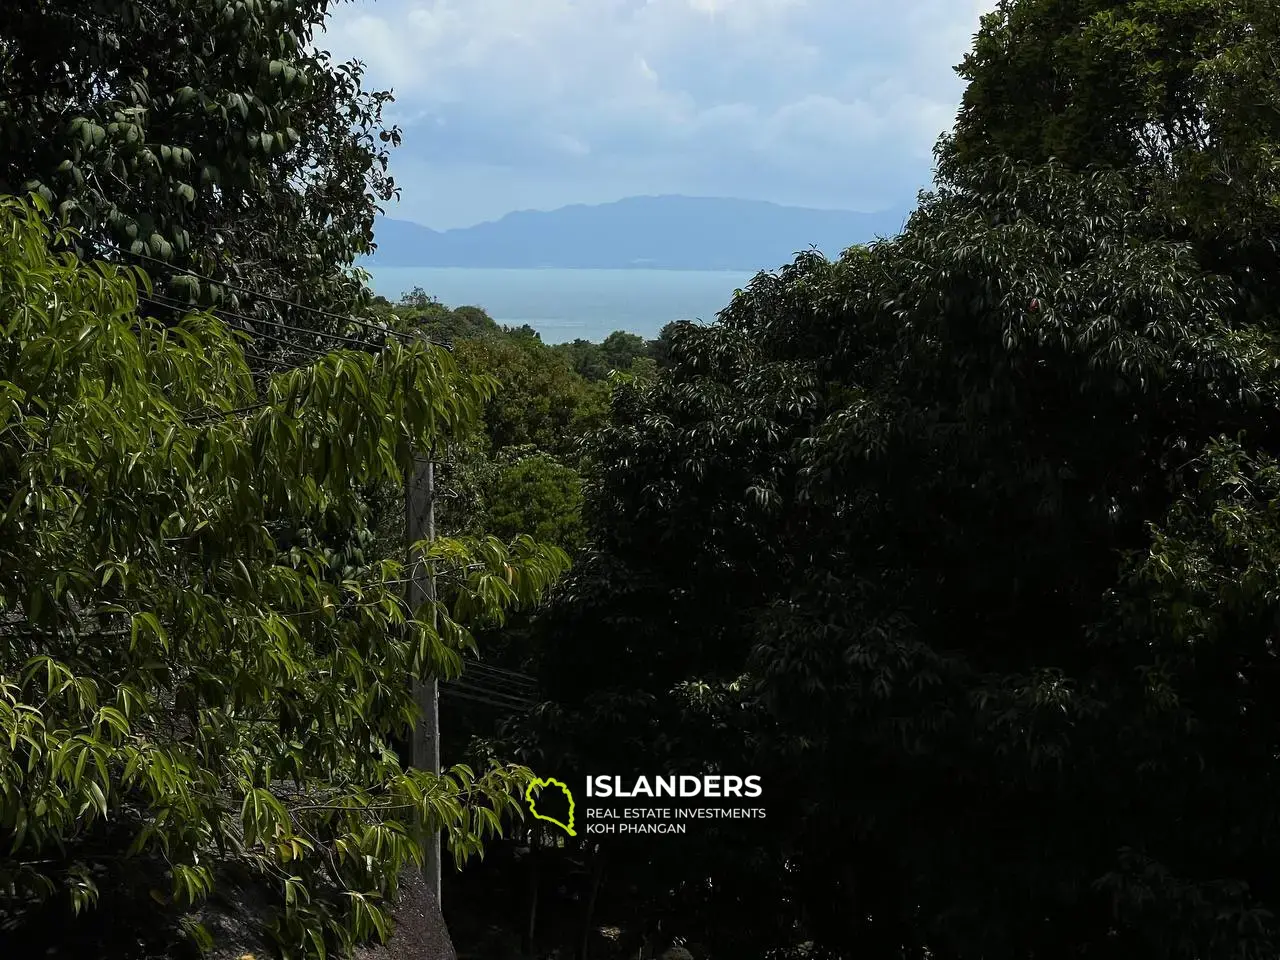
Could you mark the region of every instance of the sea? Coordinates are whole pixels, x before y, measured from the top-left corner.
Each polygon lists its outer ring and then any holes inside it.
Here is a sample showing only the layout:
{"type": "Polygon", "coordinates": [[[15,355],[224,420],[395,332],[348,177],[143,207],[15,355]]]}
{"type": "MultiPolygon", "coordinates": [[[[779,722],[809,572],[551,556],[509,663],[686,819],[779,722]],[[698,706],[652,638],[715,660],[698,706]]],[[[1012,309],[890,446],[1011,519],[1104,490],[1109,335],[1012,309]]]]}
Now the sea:
{"type": "Polygon", "coordinates": [[[714,321],[718,312],[727,306],[735,290],[745,286],[753,274],[740,272],[627,269],[517,269],[386,267],[367,266],[374,292],[394,301],[418,286],[447,306],[479,305],[501,324],[512,326],[528,325],[539,332],[543,341],[551,344],[581,339],[598,342],[616,330],[623,330],[652,340],[666,323],[676,320],[714,321]]]}

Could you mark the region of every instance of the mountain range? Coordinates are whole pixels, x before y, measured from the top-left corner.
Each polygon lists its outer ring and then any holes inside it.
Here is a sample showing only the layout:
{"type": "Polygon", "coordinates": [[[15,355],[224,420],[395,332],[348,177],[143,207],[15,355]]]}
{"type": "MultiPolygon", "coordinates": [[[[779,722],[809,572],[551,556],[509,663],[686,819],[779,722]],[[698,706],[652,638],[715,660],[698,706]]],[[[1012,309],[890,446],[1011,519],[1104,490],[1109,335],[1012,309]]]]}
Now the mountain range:
{"type": "Polygon", "coordinates": [[[900,233],[907,210],[871,213],[784,206],[763,201],[667,195],[629,198],[598,205],[572,205],[549,211],[520,211],[474,226],[439,231],[413,222],[383,217],[375,225],[376,252],[365,261],[371,266],[398,267],[572,268],[631,268],[752,271],[775,268],[791,260],[797,252],[814,247],[833,258],[849,246],[900,233]]]}

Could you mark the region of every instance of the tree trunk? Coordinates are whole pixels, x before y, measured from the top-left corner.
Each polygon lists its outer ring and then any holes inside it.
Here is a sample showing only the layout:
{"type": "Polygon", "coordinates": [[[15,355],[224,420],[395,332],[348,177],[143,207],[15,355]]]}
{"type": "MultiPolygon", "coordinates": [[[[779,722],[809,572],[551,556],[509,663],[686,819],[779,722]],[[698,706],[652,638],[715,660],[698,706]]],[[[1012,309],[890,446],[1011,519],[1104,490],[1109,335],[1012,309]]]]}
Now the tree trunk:
{"type": "Polygon", "coordinates": [[[596,844],[593,852],[590,888],[585,905],[581,935],[576,960],[588,960],[588,954],[596,902],[603,875],[604,863],[604,856],[600,845],[596,844]]]}

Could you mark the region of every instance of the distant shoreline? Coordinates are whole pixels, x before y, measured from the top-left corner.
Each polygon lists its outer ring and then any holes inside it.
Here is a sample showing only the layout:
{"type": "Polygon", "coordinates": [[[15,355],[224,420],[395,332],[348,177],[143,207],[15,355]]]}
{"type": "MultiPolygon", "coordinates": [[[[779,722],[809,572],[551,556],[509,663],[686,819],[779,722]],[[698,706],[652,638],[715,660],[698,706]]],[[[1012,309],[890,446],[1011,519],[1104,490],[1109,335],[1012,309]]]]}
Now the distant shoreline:
{"type": "Polygon", "coordinates": [[[834,260],[850,247],[898,235],[907,219],[907,211],[862,212],[800,208],[740,199],[664,196],[627,198],[607,204],[569,206],[550,211],[519,212],[468,227],[436,230],[411,221],[382,216],[373,224],[377,249],[362,262],[385,268],[434,269],[663,271],[669,273],[755,273],[780,269],[808,251],[817,251],[834,260]]]}
{"type": "Polygon", "coordinates": [[[551,265],[529,266],[484,266],[471,264],[388,264],[366,259],[353,265],[359,268],[369,270],[434,270],[439,269],[489,271],[504,270],[533,272],[575,270],[606,271],[655,271],[681,273],[715,274],[719,273],[739,275],[744,273],[754,275],[761,272],[770,272],[781,268],[783,264],[772,267],[715,267],[669,266],[646,264],[635,264],[620,266],[573,266],[551,265]]]}
{"type": "Polygon", "coordinates": [[[499,323],[515,326],[526,324],[538,331],[546,343],[567,342],[577,339],[599,342],[613,332],[621,329],[652,340],[666,323],[686,318],[710,322],[731,302],[735,290],[746,288],[757,273],[749,271],[712,271],[661,269],[646,267],[616,268],[579,268],[397,267],[366,265],[371,290],[393,302],[418,287],[447,307],[477,306],[499,323]]]}

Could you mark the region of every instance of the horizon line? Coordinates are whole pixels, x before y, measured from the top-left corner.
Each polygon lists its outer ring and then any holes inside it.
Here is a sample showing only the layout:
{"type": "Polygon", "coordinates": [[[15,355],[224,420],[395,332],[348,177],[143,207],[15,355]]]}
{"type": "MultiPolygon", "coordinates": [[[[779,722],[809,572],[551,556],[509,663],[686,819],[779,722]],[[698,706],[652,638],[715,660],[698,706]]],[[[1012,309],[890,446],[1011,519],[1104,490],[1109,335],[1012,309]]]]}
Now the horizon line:
{"type": "MultiPolygon", "coordinates": [[[[861,210],[839,207],[819,207],[780,203],[773,201],[741,197],[683,194],[633,194],[613,200],[596,203],[572,203],[550,208],[537,208],[533,207],[510,210],[494,218],[478,221],[464,225],[443,228],[433,227],[416,220],[380,213],[378,218],[407,223],[440,233],[469,229],[489,224],[495,224],[513,215],[542,213],[547,214],[577,208],[596,208],[616,205],[631,200],[651,200],[674,199],[701,201],[719,201],[769,206],[781,209],[822,213],[844,213],[865,216],[873,216],[895,212],[895,207],[887,207],[876,210],[861,210]]],[[[913,206],[903,206],[902,211],[904,217],[908,215],[913,206]]]]}

